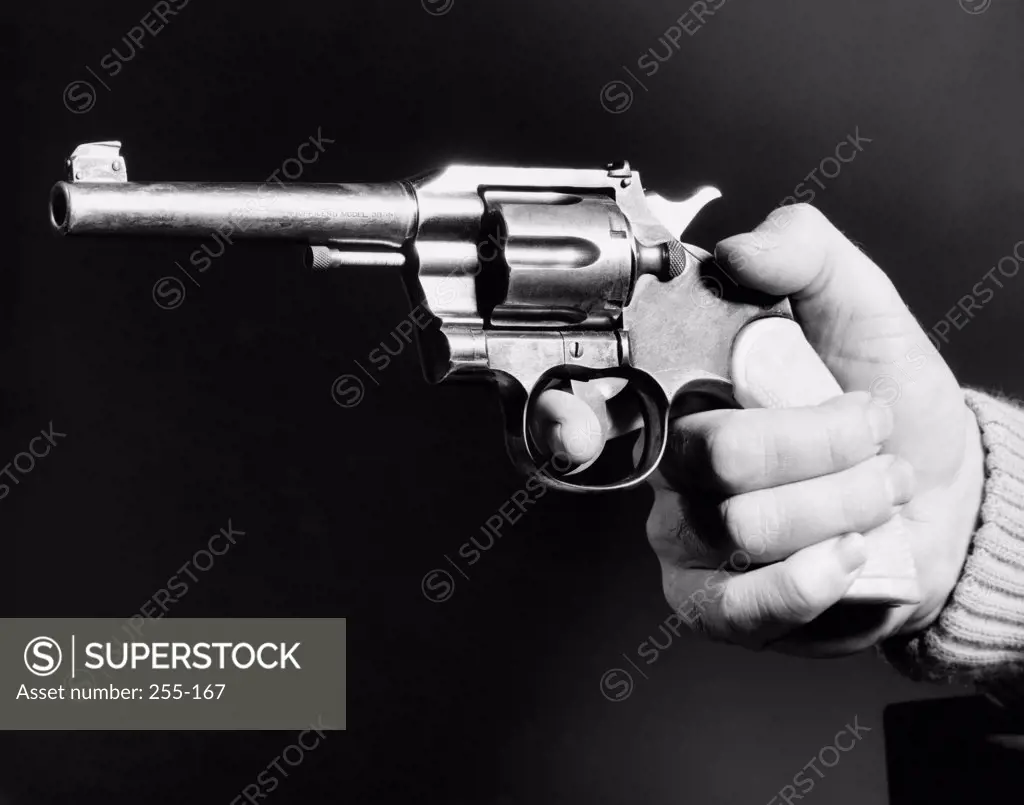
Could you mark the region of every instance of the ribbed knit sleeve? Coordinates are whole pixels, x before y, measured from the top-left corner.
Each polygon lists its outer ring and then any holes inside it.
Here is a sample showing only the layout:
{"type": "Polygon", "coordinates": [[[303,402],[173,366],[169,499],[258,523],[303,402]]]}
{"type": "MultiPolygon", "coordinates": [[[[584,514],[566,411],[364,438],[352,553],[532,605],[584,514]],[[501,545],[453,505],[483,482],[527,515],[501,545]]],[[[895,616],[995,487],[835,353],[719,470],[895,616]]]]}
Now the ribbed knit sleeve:
{"type": "Polygon", "coordinates": [[[979,422],[985,454],[985,481],[980,519],[961,576],[938,620],[921,633],[887,640],[882,649],[888,660],[912,678],[939,681],[975,682],[1011,707],[1024,702],[1024,411],[1004,399],[967,389],[964,398],[979,422]]]}

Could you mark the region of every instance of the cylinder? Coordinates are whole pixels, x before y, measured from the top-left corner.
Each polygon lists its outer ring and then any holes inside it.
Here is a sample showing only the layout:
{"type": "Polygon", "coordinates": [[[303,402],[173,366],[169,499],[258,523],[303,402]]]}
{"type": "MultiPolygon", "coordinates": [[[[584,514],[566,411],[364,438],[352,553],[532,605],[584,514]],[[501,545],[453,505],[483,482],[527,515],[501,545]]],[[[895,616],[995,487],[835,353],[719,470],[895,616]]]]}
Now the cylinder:
{"type": "Polygon", "coordinates": [[[506,298],[496,308],[494,316],[509,321],[521,319],[537,326],[542,322],[580,324],[591,319],[609,321],[616,319],[629,298],[634,274],[634,240],[628,221],[616,205],[607,199],[587,198],[569,204],[555,205],[502,202],[494,205],[501,251],[508,270],[506,298]]]}
{"type": "Polygon", "coordinates": [[[50,205],[51,224],[62,233],[72,235],[124,235],[202,237],[217,232],[232,238],[273,238],[318,243],[349,243],[403,248],[412,238],[417,224],[416,198],[406,183],[344,184],[169,183],[60,182],[51,190],[50,205]]]}

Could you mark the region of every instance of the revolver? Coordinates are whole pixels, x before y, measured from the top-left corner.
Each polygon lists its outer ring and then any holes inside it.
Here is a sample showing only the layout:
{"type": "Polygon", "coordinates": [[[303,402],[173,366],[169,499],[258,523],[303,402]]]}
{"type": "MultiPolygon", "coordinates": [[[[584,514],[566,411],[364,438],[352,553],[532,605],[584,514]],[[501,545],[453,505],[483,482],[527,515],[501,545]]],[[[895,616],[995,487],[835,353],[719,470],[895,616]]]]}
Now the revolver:
{"type": "MultiPolygon", "coordinates": [[[[241,238],[277,238],[306,244],[306,266],[317,269],[382,268],[400,271],[410,300],[428,319],[415,338],[427,382],[463,378],[490,381],[500,393],[507,450],[516,467],[558,490],[598,492],[636,487],[656,470],[667,446],[669,418],[690,401],[734,406],[728,372],[734,343],[746,324],[766,316],[789,316],[788,301],[741,289],[717,267],[708,252],[682,242],[682,235],[701,208],[721,194],[709,186],[676,203],[644,191],[640,176],[627,162],[614,162],[601,169],[555,169],[456,165],[401,181],[361,184],[129,182],[120,141],[80,144],[66,162],[68,179],[55,184],[50,195],[51,224],[63,234],[204,237],[218,232],[241,238]],[[642,444],[619,461],[598,461],[582,469],[562,463],[531,425],[538,396],[552,387],[571,391],[587,402],[610,437],[642,430],[642,444]],[[627,390],[609,399],[586,381],[615,377],[627,390]]],[[[891,576],[907,577],[906,555],[890,558],[897,566],[891,576]]]]}
{"type": "Polygon", "coordinates": [[[656,469],[665,449],[671,403],[690,389],[728,401],[728,369],[733,341],[745,323],[766,315],[788,315],[786,300],[752,298],[714,268],[707,253],[678,239],[703,206],[721,194],[708,186],[677,203],[644,191],[639,174],[623,161],[599,170],[453,166],[407,180],[372,184],[129,183],[119,141],[80,144],[67,161],[67,180],[55,184],[50,195],[51,224],[63,234],[204,237],[218,232],[230,238],[278,238],[306,244],[306,266],[329,271],[361,266],[400,270],[410,301],[427,319],[415,334],[424,375],[431,384],[458,377],[493,382],[500,394],[509,456],[523,472],[538,471],[547,485],[571,491],[603,491],[637,486],[656,469]],[[609,471],[576,473],[564,466],[530,427],[532,409],[543,390],[569,387],[585,399],[613,435],[644,427],[644,442],[639,461],[622,462],[620,478],[609,471]],[[629,398],[616,406],[599,394],[588,394],[586,381],[604,377],[628,378],[629,398]]]}

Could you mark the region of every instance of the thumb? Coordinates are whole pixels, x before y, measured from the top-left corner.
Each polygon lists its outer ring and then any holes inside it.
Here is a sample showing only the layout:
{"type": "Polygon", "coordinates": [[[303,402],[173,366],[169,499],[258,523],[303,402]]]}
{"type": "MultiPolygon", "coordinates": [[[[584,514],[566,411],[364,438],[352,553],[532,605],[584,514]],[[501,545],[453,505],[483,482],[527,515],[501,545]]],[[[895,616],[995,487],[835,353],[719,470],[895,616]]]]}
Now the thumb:
{"type": "Polygon", "coordinates": [[[719,242],[715,259],[743,285],[772,294],[789,296],[795,317],[809,342],[844,391],[869,391],[878,404],[892,406],[897,427],[889,448],[922,468],[934,467],[942,451],[933,434],[961,418],[962,398],[958,383],[917,322],[884,272],[829,222],[817,209],[802,204],[778,208],[752,232],[719,242]]]}
{"type": "Polygon", "coordinates": [[[716,259],[744,285],[773,294],[790,296],[795,316],[812,345],[845,391],[867,390],[883,368],[892,373],[892,361],[907,363],[907,353],[915,349],[929,352],[930,343],[887,276],[815,208],[802,204],[776,209],[755,231],[723,240],[716,248],[716,259]]]}
{"type": "Polygon", "coordinates": [[[757,320],[746,326],[735,340],[732,353],[730,374],[733,379],[735,400],[745,408],[782,408],[814,406],[844,393],[821,359],[806,339],[798,324],[782,317],[770,317],[757,320]]]}

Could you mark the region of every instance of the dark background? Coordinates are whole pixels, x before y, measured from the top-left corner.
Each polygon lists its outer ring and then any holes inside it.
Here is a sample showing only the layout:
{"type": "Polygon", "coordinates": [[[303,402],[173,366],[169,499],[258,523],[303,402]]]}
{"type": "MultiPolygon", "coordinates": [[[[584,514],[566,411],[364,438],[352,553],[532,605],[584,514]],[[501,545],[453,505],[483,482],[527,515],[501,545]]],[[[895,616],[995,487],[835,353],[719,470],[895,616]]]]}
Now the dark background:
{"type": "MultiPolygon", "coordinates": [[[[0,461],[8,461],[50,422],[67,436],[0,504],[4,553],[3,614],[130,617],[229,519],[247,535],[172,607],[171,616],[343,616],[349,618],[349,726],[309,755],[266,801],[698,803],[767,802],[855,716],[872,731],[807,795],[824,804],[886,801],[883,710],[888,703],[956,693],[904,681],[873,655],[826,663],[755,654],[682,636],[649,667],[625,702],[602,698],[601,674],[630,658],[666,617],[658,566],[644,539],[647,490],[600,498],[548,496],[456,582],[454,596],[440,604],[426,600],[420,587],[521,484],[504,457],[496,398],[485,388],[425,386],[413,349],[402,353],[354,409],[335,405],[330,385],[388,336],[407,311],[398,277],[366,270],[330,275],[304,270],[299,246],[238,244],[212,265],[178,310],[159,309],[150,291],[201,243],[64,241],[48,230],[46,197],[74,144],[120,138],[133,180],[262,181],[318,129],[334,140],[303,181],[392,180],[455,161],[589,167],[628,157],[651,188],[674,198],[705,182],[723,189],[687,237],[702,247],[755,224],[857,129],[872,141],[814,201],[889,272],[927,329],[1024,236],[1023,6],[1005,1],[970,15],[956,1],[727,3],[649,79],[635,63],[689,6],[684,2],[597,3],[581,0],[457,0],[446,15],[430,15],[418,1],[252,4],[193,0],[111,78],[99,62],[153,6],[149,2],[19,4],[9,25],[6,174],[16,177],[0,291],[0,461]],[[601,87],[627,77],[624,64],[647,83],[623,115],[602,109],[601,87]],[[81,78],[96,83],[96,105],[83,115],[68,111],[61,92],[81,78]]],[[[230,802],[295,736],[277,733],[5,733],[0,746],[0,801],[13,805],[58,802],[230,802]]],[[[964,383],[1021,392],[1020,277],[999,293],[942,351],[964,383]]]]}

